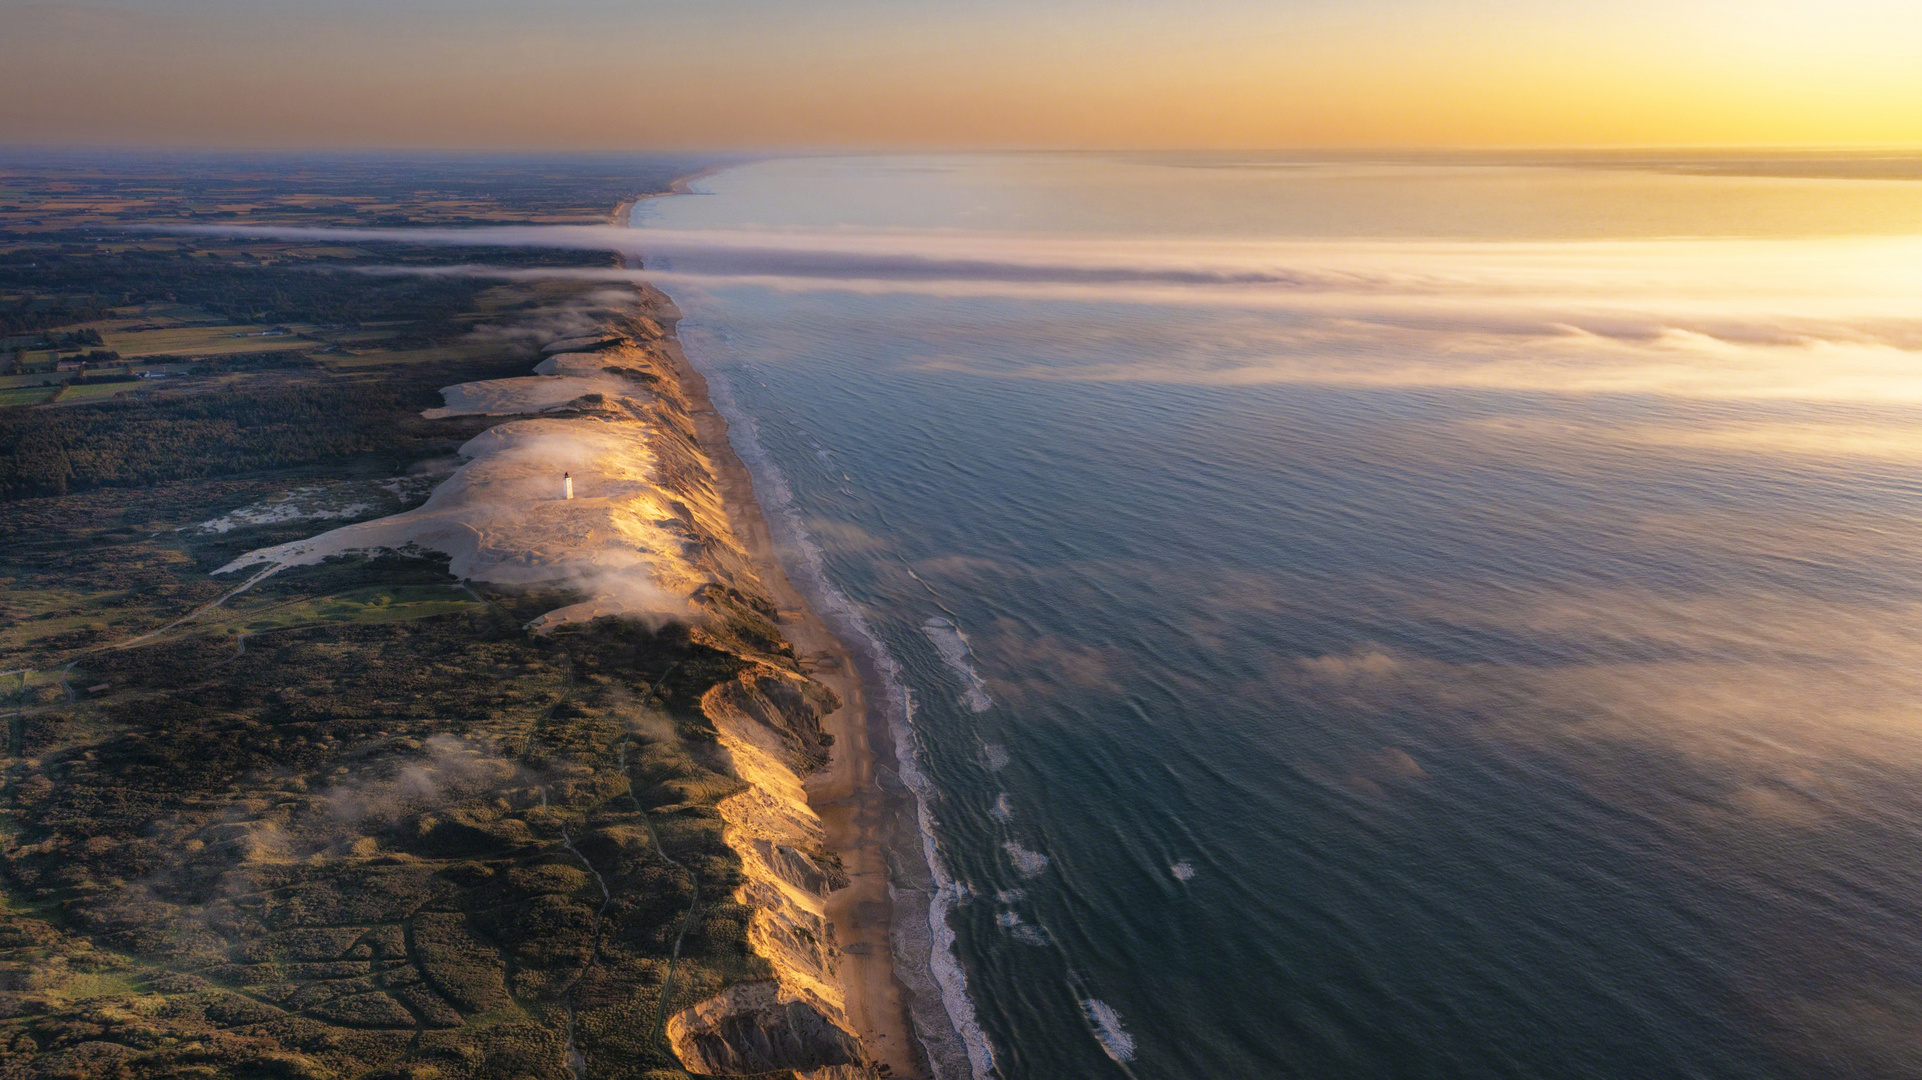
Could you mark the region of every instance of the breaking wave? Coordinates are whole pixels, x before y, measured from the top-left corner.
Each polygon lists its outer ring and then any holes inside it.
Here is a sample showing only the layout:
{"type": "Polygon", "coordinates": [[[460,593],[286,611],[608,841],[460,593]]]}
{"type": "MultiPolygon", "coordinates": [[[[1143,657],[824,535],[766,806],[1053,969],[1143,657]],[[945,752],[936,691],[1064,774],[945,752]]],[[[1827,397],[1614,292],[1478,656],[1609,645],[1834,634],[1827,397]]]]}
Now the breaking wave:
{"type": "Polygon", "coordinates": [[[1003,843],[1003,849],[1018,872],[1024,877],[1032,878],[1038,876],[1046,870],[1051,860],[1047,855],[1027,849],[1017,841],[1011,840],[1003,843]]]}
{"type": "Polygon", "coordinates": [[[986,685],[974,667],[972,651],[965,635],[951,620],[936,616],[927,619],[922,625],[922,632],[933,644],[943,661],[961,682],[963,689],[959,702],[974,713],[984,712],[993,706],[993,699],[986,693],[986,685]]]}
{"type": "Polygon", "coordinates": [[[1118,1062],[1131,1061],[1135,1053],[1135,1043],[1133,1038],[1123,1027],[1116,1011],[1108,1003],[1090,997],[1081,1002],[1084,1013],[1098,1040],[1109,1057],[1118,1062]]]}

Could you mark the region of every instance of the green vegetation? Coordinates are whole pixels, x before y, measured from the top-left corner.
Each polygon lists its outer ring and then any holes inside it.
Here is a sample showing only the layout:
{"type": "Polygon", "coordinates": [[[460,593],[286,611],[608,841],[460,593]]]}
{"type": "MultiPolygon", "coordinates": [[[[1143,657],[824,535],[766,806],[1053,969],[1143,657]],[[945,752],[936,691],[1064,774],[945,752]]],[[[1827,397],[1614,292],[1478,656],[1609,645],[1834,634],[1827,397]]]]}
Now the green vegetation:
{"type": "Polygon", "coordinates": [[[300,377],[292,372],[223,388],[226,392],[107,403],[86,409],[34,409],[0,413],[0,498],[20,499],[109,486],[149,485],[173,480],[283,469],[358,456],[383,457],[404,468],[404,457],[427,441],[453,447],[489,425],[484,419],[425,421],[418,413],[439,404],[438,389],[450,382],[525,373],[527,358],[493,358],[457,363],[394,365],[360,369],[351,376],[300,377]]]}
{"type": "MultiPolygon", "coordinates": [[[[135,257],[123,242],[85,245],[45,223],[205,202],[212,196],[145,177],[95,177],[33,200],[17,174],[0,174],[18,216],[43,223],[0,253],[0,309],[25,313],[0,329],[48,335],[94,330],[121,353],[144,333],[209,334],[287,323],[302,345],[220,358],[203,335],[184,374],[138,384],[139,397],[90,401],[78,392],[126,386],[0,387],[0,457],[0,1016],[0,1077],[564,1079],[568,1030],[594,1078],[685,1076],[654,1036],[660,1017],[767,969],[746,947],[747,909],[729,899],[742,878],[714,805],[735,790],[700,702],[710,688],[783,657],[752,597],[723,600],[733,614],[701,632],[607,620],[537,636],[522,629],[529,618],[572,598],[471,589],[426,553],[345,558],[281,573],[244,592],[209,572],[241,553],[415,504],[428,486],[390,480],[437,465],[487,421],[421,419],[440,385],[525,372],[532,350],[475,338],[473,326],[571,301],[584,287],[378,279],[260,267],[272,245],[135,257]],[[234,512],[288,506],[294,494],[340,517],[234,512]],[[683,926],[670,994],[662,984],[683,926]]],[[[232,214],[403,214],[420,221],[434,205],[538,221],[607,210],[411,187],[389,178],[288,194],[261,177],[232,214]]],[[[272,255],[272,259],[345,259],[337,250],[272,255]]]]}
{"type": "Polygon", "coordinates": [[[57,386],[16,386],[12,387],[0,387],[0,410],[12,407],[47,403],[60,393],[61,388],[57,386]]]}
{"type": "MultiPolygon", "coordinates": [[[[563,994],[572,992],[580,1050],[608,1077],[676,1068],[649,1034],[673,936],[693,900],[693,879],[654,853],[647,816],[673,860],[699,874],[708,896],[724,896],[741,882],[712,804],[738,787],[717,762],[699,696],[743,667],[739,658],[671,628],[658,632],[610,621],[547,638],[524,634],[507,608],[552,602],[504,597],[386,622],[330,618],[329,600],[272,606],[248,622],[286,621],[247,635],[244,648],[217,628],[136,648],[87,653],[63,679],[40,672],[9,691],[19,709],[7,791],[13,835],[4,852],[11,906],[0,918],[13,1009],[29,1015],[0,1025],[43,1051],[108,1037],[142,1075],[217,1075],[258,1065],[262,1046],[304,1054],[334,1076],[426,1063],[458,1076],[559,1076],[563,994]],[[580,861],[586,859],[614,897],[607,903],[580,861]]],[[[704,905],[683,943],[669,1011],[694,1003],[733,979],[767,973],[745,947],[746,910],[725,900],[704,905]]],[[[434,578],[434,563],[391,559],[321,568],[316,582],[280,584],[291,593],[357,577],[434,578]]],[[[359,609],[434,601],[435,584],[368,586],[340,599],[359,609]]]]}

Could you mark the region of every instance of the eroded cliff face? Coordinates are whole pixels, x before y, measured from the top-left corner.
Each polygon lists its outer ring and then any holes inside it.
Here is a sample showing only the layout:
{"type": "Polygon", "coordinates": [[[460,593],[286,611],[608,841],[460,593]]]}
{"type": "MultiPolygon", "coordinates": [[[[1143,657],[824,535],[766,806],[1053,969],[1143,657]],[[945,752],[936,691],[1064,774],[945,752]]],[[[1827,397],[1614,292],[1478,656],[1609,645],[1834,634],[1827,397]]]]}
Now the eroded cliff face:
{"type": "MultiPolygon", "coordinates": [[[[832,747],[821,720],[841,705],[832,692],[793,669],[791,658],[758,652],[751,635],[728,642],[742,656],[759,660],[733,680],[709,689],[700,702],[733,773],[748,786],[720,803],[724,841],[741,859],[744,880],[733,899],[752,910],[747,942],[773,969],[775,978],[742,983],[669,1018],[664,1030],[674,1051],[691,1072],[715,1075],[752,1075],[791,1069],[809,1080],[855,1080],[876,1075],[845,1014],[834,931],[824,914],[827,893],[848,883],[837,858],[824,851],[821,821],[808,803],[801,777],[825,765],[832,747]]],[[[742,543],[730,531],[726,507],[715,485],[714,463],[695,437],[687,414],[706,403],[691,401],[670,365],[654,366],[662,357],[645,346],[623,345],[612,359],[648,365],[637,369],[603,363],[601,371],[646,379],[655,393],[651,445],[659,483],[676,497],[670,507],[687,541],[685,550],[713,581],[692,601],[718,615],[724,611],[774,613],[742,543]]],[[[537,371],[581,372],[601,358],[595,353],[551,357],[537,371]]],[[[643,337],[660,333],[659,324],[645,319],[633,327],[643,337]]]]}
{"type": "Polygon", "coordinates": [[[736,774],[749,788],[721,802],[725,842],[741,856],[746,881],[735,898],[753,910],[748,932],[750,946],[775,968],[774,980],[742,984],[671,1018],[666,1029],[675,1051],[691,1071],[722,1075],[744,1075],[791,1069],[819,1079],[868,1075],[858,1038],[849,1029],[837,973],[839,952],[824,913],[827,892],[847,882],[835,862],[822,853],[821,823],[807,803],[799,775],[824,761],[828,747],[819,719],[839,704],[827,690],[795,673],[760,665],[709,691],[701,703],[736,774]]]}
{"type": "MultiPolygon", "coordinates": [[[[610,335],[578,343],[582,351],[558,351],[540,363],[530,384],[509,389],[527,401],[552,402],[579,390],[556,407],[577,415],[551,423],[592,424],[582,433],[591,439],[610,429],[635,431],[645,458],[647,489],[623,489],[597,479],[597,466],[590,466],[577,501],[600,498],[627,504],[619,538],[647,558],[655,585],[707,619],[710,640],[754,663],[737,678],[712,688],[700,702],[733,773],[748,786],[721,802],[724,841],[741,858],[744,881],[732,899],[751,909],[748,943],[773,969],[774,978],[740,983],[668,1019],[664,1034],[687,1069],[701,1075],[750,1075],[792,1070],[811,1080],[855,1080],[876,1075],[845,1014],[833,927],[825,918],[825,896],[848,881],[835,858],[824,851],[821,822],[809,805],[801,778],[826,763],[831,747],[821,719],[840,705],[831,692],[797,671],[772,627],[773,610],[745,547],[733,533],[711,455],[697,439],[689,414],[707,403],[691,398],[679,377],[665,320],[638,316],[609,322],[610,335]],[[564,391],[541,385],[547,381],[567,383],[564,391]]],[[[543,615],[536,627],[625,612],[628,593],[604,587],[588,599],[543,615]]],[[[449,401],[492,399],[485,384],[449,401]]]]}
{"type": "Polygon", "coordinates": [[[859,1041],[809,1002],[786,995],[779,981],[757,981],[737,985],[669,1020],[668,1033],[675,1051],[689,1071],[709,1075],[740,1076],[792,1070],[811,1080],[855,1080],[873,1075],[862,1063],[859,1041]]]}

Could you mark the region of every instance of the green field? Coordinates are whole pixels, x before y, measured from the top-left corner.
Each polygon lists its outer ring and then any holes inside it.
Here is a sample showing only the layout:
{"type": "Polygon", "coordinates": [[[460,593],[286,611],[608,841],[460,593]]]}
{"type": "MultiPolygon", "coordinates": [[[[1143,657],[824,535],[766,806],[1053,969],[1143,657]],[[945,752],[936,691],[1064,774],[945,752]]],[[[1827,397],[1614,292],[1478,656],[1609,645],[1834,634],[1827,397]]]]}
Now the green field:
{"type": "Polygon", "coordinates": [[[0,408],[41,404],[51,399],[59,390],[58,386],[50,387],[30,384],[0,387],[0,408]]]}
{"type": "Polygon", "coordinates": [[[401,621],[455,613],[484,614],[486,606],[458,585],[401,585],[369,587],[324,597],[279,604],[258,612],[238,614],[222,623],[206,622],[205,629],[224,632],[243,631],[253,633],[324,623],[377,623],[401,621]]]}
{"type": "Polygon", "coordinates": [[[143,384],[139,381],[117,382],[69,386],[59,398],[57,403],[62,406],[76,404],[89,403],[112,399],[123,394],[129,395],[141,389],[143,384]]]}
{"type": "Polygon", "coordinates": [[[135,331],[102,328],[102,334],[107,348],[128,357],[147,355],[185,355],[200,356],[316,347],[314,341],[295,336],[260,337],[263,327],[240,324],[226,324],[209,326],[191,326],[135,331]]]}

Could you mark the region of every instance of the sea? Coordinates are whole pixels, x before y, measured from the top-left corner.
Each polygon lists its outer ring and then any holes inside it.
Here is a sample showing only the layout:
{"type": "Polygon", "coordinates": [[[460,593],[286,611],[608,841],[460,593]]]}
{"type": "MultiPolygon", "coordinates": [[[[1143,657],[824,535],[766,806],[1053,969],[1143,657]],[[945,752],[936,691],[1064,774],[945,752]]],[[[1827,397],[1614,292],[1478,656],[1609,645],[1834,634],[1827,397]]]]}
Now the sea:
{"type": "Polygon", "coordinates": [[[750,465],[792,576],[881,676],[873,695],[903,740],[898,777],[918,807],[895,904],[924,906],[931,933],[896,935],[903,970],[925,971],[917,1032],[945,1080],[1922,1077],[1922,158],[1893,154],[1720,152],[1527,155],[1035,154],[799,157],[735,164],[634,212],[645,267],[686,314],[680,331],[750,465]],[[925,864],[937,887],[907,887],[925,864]]]}

